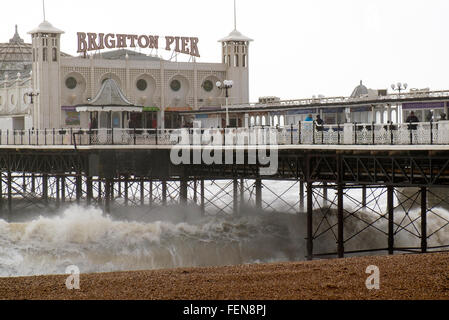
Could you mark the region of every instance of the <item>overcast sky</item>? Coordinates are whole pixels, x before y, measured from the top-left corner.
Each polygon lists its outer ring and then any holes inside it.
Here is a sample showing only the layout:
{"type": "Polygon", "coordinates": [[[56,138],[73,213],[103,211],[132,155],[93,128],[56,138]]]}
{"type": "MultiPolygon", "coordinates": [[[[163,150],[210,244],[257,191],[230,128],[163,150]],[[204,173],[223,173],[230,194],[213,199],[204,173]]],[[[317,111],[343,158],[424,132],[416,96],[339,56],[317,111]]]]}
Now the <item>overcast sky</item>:
{"type": "MultiPolygon", "coordinates": [[[[275,0],[237,0],[237,29],[245,35],[255,40],[250,46],[250,99],[255,102],[260,96],[278,96],[284,99],[305,98],[320,94],[327,96],[348,96],[361,79],[371,89],[387,88],[394,82],[407,82],[411,88],[449,89],[449,0],[429,0],[425,1],[409,0],[275,0]]],[[[46,0],[46,19],[56,27],[65,31],[62,41],[62,50],[75,56],[77,43],[76,32],[151,34],[163,36],[195,36],[199,38],[200,62],[221,62],[219,39],[229,34],[233,29],[233,0],[172,0],[168,1],[140,0],[117,1],[113,0],[46,0]]],[[[15,23],[19,25],[19,33],[29,44],[30,36],[26,33],[43,21],[42,0],[1,1],[0,42],[6,42],[12,37],[15,23]]],[[[158,50],[166,59],[171,56],[164,51],[158,50]]]]}

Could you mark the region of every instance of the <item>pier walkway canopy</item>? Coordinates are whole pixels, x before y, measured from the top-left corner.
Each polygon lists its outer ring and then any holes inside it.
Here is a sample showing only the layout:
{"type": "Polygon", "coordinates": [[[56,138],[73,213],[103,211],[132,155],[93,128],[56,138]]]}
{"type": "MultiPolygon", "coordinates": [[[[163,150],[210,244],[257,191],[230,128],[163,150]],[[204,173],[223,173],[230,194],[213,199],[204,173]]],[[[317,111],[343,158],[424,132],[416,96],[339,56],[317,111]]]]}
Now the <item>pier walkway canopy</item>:
{"type": "Polygon", "coordinates": [[[95,98],[91,100],[89,104],[79,105],[75,108],[77,112],[88,112],[90,115],[90,129],[111,128],[125,128],[129,127],[130,113],[139,113],[143,112],[143,106],[136,106],[128,100],[119,87],[115,80],[111,79],[106,79],[103,83],[95,98]]]}

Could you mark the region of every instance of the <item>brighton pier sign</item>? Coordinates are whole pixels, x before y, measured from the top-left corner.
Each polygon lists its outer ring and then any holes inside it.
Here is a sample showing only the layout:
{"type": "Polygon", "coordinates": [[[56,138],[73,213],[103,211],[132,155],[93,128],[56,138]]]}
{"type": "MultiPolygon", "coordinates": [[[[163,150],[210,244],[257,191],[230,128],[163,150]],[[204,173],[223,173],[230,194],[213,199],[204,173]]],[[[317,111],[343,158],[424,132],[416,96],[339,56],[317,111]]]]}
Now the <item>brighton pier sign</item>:
{"type": "MultiPolygon", "coordinates": [[[[85,53],[89,51],[95,51],[104,49],[129,48],[155,49],[159,49],[160,36],[136,35],[101,33],[88,33],[78,32],[78,53],[85,53]]],[[[198,38],[192,37],[179,37],[165,36],[165,50],[172,51],[197,57],[201,57],[198,48],[198,38]]]]}

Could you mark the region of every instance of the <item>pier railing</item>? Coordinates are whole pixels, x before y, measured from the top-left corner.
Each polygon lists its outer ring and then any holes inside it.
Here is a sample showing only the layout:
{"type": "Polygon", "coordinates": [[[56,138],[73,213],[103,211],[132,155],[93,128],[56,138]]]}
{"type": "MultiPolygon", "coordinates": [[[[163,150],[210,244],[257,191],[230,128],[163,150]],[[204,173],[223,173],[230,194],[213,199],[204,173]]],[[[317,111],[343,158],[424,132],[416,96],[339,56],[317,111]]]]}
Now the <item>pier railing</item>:
{"type": "Polygon", "coordinates": [[[78,146],[101,145],[178,145],[255,145],[266,144],[289,145],[449,145],[449,121],[435,122],[395,124],[365,124],[351,123],[328,125],[318,125],[313,122],[304,122],[284,127],[259,127],[227,129],[172,129],[168,130],[154,129],[101,129],[97,130],[79,129],[10,130],[0,130],[0,146],[65,146],[69,145],[78,146]]]}

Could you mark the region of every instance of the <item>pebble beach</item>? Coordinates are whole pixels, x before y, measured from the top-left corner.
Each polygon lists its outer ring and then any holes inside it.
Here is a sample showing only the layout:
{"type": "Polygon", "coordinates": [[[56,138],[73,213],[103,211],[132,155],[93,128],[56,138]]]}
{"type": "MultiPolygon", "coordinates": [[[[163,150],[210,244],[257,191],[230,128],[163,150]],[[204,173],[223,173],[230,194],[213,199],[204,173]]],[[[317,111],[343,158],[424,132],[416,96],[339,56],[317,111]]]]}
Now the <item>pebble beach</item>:
{"type": "Polygon", "coordinates": [[[65,283],[68,275],[9,278],[0,278],[0,299],[5,300],[324,300],[401,300],[432,299],[445,300],[449,299],[449,253],[435,253],[435,254],[365,257],[290,263],[252,265],[147,271],[94,274],[80,274],[80,290],[67,290],[65,283]],[[380,273],[380,290],[368,290],[365,283],[370,275],[366,273],[367,266],[378,266],[380,273]]]}

